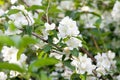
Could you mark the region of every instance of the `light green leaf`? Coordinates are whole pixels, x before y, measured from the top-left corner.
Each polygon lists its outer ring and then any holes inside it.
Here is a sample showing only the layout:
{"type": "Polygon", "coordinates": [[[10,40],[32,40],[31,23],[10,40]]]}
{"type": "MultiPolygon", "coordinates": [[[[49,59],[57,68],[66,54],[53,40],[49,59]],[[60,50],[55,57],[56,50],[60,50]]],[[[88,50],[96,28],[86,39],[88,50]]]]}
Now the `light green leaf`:
{"type": "Polygon", "coordinates": [[[25,70],[18,66],[19,65],[14,64],[10,63],[12,64],[5,62],[0,62],[0,69],[4,69],[8,70],[6,69],[10,70],[19,71],[17,72],[23,73],[25,70]]]}
{"type": "Polygon", "coordinates": [[[32,10],[40,9],[44,9],[45,7],[37,5],[34,5],[26,9],[29,11],[32,10]]]}
{"type": "Polygon", "coordinates": [[[13,40],[9,37],[7,36],[0,36],[0,44],[6,45],[13,46],[14,44],[13,40]]]}
{"type": "Polygon", "coordinates": [[[40,58],[42,59],[37,59],[37,60],[30,64],[29,69],[29,71],[34,71],[34,68],[38,68],[50,65],[54,65],[54,64],[58,63],[59,60],[58,60],[54,58],[40,58]]]}
{"type": "Polygon", "coordinates": [[[7,15],[15,14],[21,11],[17,9],[12,9],[8,11],[7,15]]]}
{"type": "Polygon", "coordinates": [[[20,48],[17,54],[17,60],[19,60],[22,53],[24,52],[25,48],[20,48]]]}
{"type": "Polygon", "coordinates": [[[25,47],[29,46],[28,45],[37,43],[37,40],[35,38],[28,36],[23,36],[23,37],[20,42],[19,45],[20,48],[25,47]]]}

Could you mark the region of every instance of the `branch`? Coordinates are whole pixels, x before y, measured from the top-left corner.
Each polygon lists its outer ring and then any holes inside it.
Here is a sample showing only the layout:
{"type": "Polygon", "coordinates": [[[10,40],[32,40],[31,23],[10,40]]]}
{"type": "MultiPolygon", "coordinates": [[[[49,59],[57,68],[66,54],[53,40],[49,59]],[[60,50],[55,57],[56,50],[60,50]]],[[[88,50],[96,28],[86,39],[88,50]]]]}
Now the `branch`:
{"type": "Polygon", "coordinates": [[[94,63],[96,64],[96,59],[90,54],[92,53],[90,53],[85,49],[81,47],[80,46],[79,51],[81,51],[86,54],[87,54],[87,56],[91,58],[94,63]]]}

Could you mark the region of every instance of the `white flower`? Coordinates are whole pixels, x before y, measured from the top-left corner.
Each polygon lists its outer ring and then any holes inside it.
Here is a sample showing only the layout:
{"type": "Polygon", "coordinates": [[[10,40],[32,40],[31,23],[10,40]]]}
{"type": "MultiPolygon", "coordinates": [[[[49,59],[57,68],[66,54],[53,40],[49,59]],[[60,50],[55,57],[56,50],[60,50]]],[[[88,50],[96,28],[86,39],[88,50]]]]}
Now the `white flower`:
{"type": "Polygon", "coordinates": [[[0,16],[2,16],[5,12],[3,9],[0,9],[0,16]]]}
{"type": "Polygon", "coordinates": [[[88,15],[84,14],[80,16],[81,19],[84,23],[84,27],[87,28],[96,28],[96,26],[94,26],[95,23],[99,18],[95,16],[92,14],[86,14],[88,15]]]}
{"type": "Polygon", "coordinates": [[[87,6],[83,6],[81,9],[81,11],[85,11],[86,12],[90,11],[90,8],[87,6]]]}
{"type": "Polygon", "coordinates": [[[95,58],[97,61],[97,66],[100,67],[101,66],[108,70],[110,69],[110,65],[111,65],[107,57],[106,53],[101,54],[103,55],[100,54],[96,55],[95,58]]]}
{"type": "Polygon", "coordinates": [[[20,73],[16,71],[10,71],[10,78],[12,78],[18,76],[20,73]]]}
{"type": "Polygon", "coordinates": [[[11,4],[13,4],[17,2],[17,0],[11,0],[11,4]]]}
{"type": "Polygon", "coordinates": [[[120,13],[119,15],[120,11],[120,2],[117,0],[114,5],[113,9],[111,13],[113,18],[115,21],[119,21],[120,19],[120,13]]]}
{"type": "Polygon", "coordinates": [[[14,56],[15,53],[16,55],[18,51],[19,50],[14,47],[10,47],[10,48],[6,46],[3,46],[2,50],[1,51],[3,57],[3,61],[7,61],[11,60],[12,56],[14,56]]]}
{"type": "Polygon", "coordinates": [[[108,51],[107,55],[109,59],[114,59],[115,57],[115,53],[111,51],[108,51]]]}
{"type": "Polygon", "coordinates": [[[78,27],[77,26],[76,21],[74,21],[70,18],[68,16],[64,18],[63,18],[60,23],[58,28],[59,32],[61,38],[64,38],[68,36],[77,36],[79,33],[78,27]]]}
{"type": "Polygon", "coordinates": [[[7,28],[9,29],[5,30],[5,34],[8,35],[13,35],[22,33],[22,31],[17,29],[13,30],[12,31],[9,27],[7,28]]]}
{"type": "Polygon", "coordinates": [[[111,69],[115,69],[116,68],[115,63],[116,65],[116,61],[112,60],[115,58],[115,53],[114,53],[110,51],[108,51],[108,52],[100,54],[99,52],[95,57],[95,58],[97,62],[97,64],[96,64],[98,68],[95,70],[97,71],[99,76],[103,75],[107,75],[105,74],[111,70],[111,69]]]}
{"type": "Polygon", "coordinates": [[[9,63],[12,63],[17,64],[22,67],[25,63],[27,58],[27,57],[25,54],[21,54],[20,58],[21,59],[17,60],[17,53],[15,56],[15,53],[9,61],[9,63]]]}
{"type": "Polygon", "coordinates": [[[4,61],[8,61],[10,63],[14,63],[22,67],[24,65],[27,58],[28,57],[24,54],[21,54],[21,55],[19,60],[17,60],[17,55],[18,49],[17,49],[14,47],[10,47],[10,48],[6,46],[4,46],[1,52],[2,52],[3,60],[4,61]]]}
{"type": "Polygon", "coordinates": [[[84,74],[86,71],[88,74],[92,74],[92,70],[93,70],[97,67],[94,65],[92,65],[92,61],[89,57],[88,59],[86,54],[83,56],[81,55],[80,54],[78,58],[74,57],[72,63],[71,61],[71,65],[75,66],[76,70],[76,73],[80,74],[84,74]],[[89,67],[88,68],[88,66],[89,66],[89,67]]]}
{"type": "Polygon", "coordinates": [[[54,23],[50,24],[49,23],[45,23],[45,31],[47,31],[55,29],[55,24],[54,23]]]}
{"type": "Polygon", "coordinates": [[[87,79],[85,80],[97,80],[95,76],[87,76],[87,79]]]}
{"type": "Polygon", "coordinates": [[[61,1],[60,6],[60,8],[67,10],[74,10],[74,2],[70,0],[69,1],[65,0],[67,1],[61,1]],[[67,4],[67,5],[66,6],[66,4],[67,4]]]}
{"type": "Polygon", "coordinates": [[[73,73],[71,69],[67,67],[65,67],[64,71],[61,75],[65,78],[64,79],[70,80],[70,77],[72,74],[73,73]]]}
{"type": "Polygon", "coordinates": [[[7,76],[4,72],[0,72],[0,80],[6,80],[7,78],[7,76]]]}
{"type": "Polygon", "coordinates": [[[32,14],[33,13],[27,12],[28,11],[24,9],[26,8],[22,5],[18,6],[12,6],[11,9],[18,9],[24,12],[25,15],[24,16],[22,12],[15,13],[17,14],[13,14],[9,16],[8,15],[9,19],[13,20],[15,25],[17,26],[15,27],[21,28],[22,25],[30,25],[34,24],[34,20],[32,14]]]}
{"type": "Polygon", "coordinates": [[[23,0],[27,3],[26,4],[30,6],[35,5],[43,5],[41,4],[42,0],[23,0]]]}
{"type": "Polygon", "coordinates": [[[12,6],[11,9],[17,9],[23,11],[25,13],[27,13],[27,11],[24,6],[25,5],[20,5],[16,6],[12,6]]]}
{"type": "Polygon", "coordinates": [[[51,57],[55,57],[57,59],[62,60],[62,56],[64,56],[57,53],[54,52],[50,53],[49,57],[50,56],[51,57]]]}
{"type": "Polygon", "coordinates": [[[74,37],[71,37],[70,39],[65,42],[69,48],[71,50],[75,48],[82,47],[82,41],[74,37]]]}
{"type": "Polygon", "coordinates": [[[102,75],[106,75],[106,71],[105,71],[104,67],[98,67],[96,70],[98,78],[99,77],[102,75]]]}
{"type": "Polygon", "coordinates": [[[118,79],[116,80],[120,80],[120,75],[119,75],[116,77],[118,79]]]}
{"type": "Polygon", "coordinates": [[[48,39],[49,31],[55,29],[55,24],[54,23],[50,24],[49,23],[45,23],[45,29],[42,30],[43,36],[46,41],[48,39]]]}

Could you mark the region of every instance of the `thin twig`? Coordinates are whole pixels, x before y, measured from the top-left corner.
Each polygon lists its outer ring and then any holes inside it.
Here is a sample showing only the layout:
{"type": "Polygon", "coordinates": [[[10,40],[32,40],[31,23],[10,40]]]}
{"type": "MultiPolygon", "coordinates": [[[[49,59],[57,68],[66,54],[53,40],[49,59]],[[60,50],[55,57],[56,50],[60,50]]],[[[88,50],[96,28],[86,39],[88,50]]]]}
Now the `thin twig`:
{"type": "Polygon", "coordinates": [[[97,50],[101,50],[100,49],[94,37],[92,35],[91,37],[97,50]]]}

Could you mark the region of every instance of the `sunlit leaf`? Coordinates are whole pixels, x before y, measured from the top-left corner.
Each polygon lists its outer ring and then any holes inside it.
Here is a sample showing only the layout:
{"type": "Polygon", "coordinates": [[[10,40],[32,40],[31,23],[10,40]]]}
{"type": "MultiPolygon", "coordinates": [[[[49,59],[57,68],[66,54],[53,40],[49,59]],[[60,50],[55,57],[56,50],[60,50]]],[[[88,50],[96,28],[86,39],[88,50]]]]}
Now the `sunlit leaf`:
{"type": "Polygon", "coordinates": [[[4,62],[0,62],[0,69],[12,70],[17,71],[21,73],[22,73],[26,70],[23,69],[19,66],[15,64],[4,62]]]}

